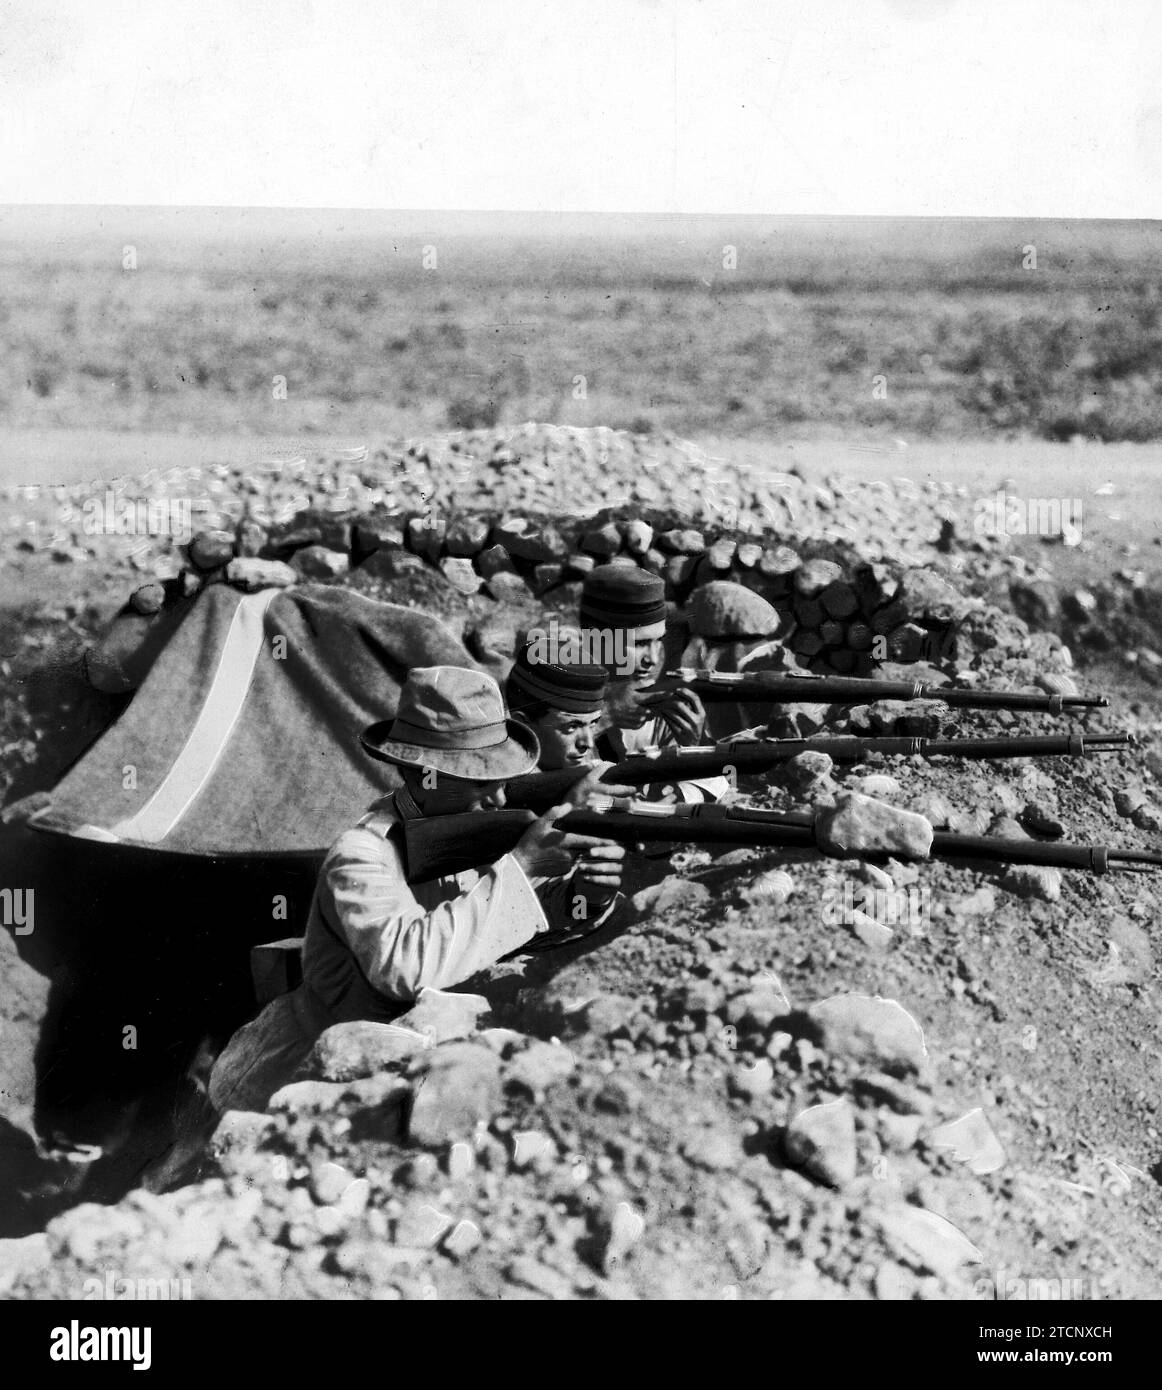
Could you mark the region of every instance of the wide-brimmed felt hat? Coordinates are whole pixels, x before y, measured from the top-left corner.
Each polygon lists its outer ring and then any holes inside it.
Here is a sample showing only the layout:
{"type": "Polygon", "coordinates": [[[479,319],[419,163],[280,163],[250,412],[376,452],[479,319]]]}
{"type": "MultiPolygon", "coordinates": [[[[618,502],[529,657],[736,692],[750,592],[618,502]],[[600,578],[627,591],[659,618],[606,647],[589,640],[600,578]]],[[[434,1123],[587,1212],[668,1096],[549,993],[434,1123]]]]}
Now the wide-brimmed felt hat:
{"type": "Polygon", "coordinates": [[[535,770],[540,754],[538,739],[529,727],[507,717],[500,688],[487,673],[451,666],[435,666],[412,669],[403,687],[395,719],[376,722],[361,734],[361,745],[372,757],[395,764],[433,770],[454,778],[477,781],[503,781],[535,770]]]}
{"type": "Polygon", "coordinates": [[[583,583],[579,609],[580,623],[583,628],[632,631],[636,640],[664,636],[666,618],[665,585],[661,578],[639,568],[608,564],[592,570],[583,583]]]}

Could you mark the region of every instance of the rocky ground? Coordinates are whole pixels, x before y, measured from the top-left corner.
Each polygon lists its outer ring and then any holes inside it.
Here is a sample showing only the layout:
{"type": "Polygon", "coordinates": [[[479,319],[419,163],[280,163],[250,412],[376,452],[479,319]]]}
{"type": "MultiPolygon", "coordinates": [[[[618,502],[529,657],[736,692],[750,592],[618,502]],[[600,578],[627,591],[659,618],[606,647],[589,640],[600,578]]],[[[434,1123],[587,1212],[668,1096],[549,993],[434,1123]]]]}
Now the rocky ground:
{"type": "MultiPolygon", "coordinates": [[[[161,1280],[179,1297],[852,1298],[1157,1297],[1162,1250],[1158,1084],[1161,1057],[1154,878],[957,863],[871,865],[741,849],[719,857],[689,849],[636,866],[626,913],[596,939],[470,983],[481,999],[434,995],[398,1026],[346,1025],[321,1039],[307,1078],[278,1093],[266,1114],[225,1116],[192,1180],[170,1191],[135,1189],[111,1206],[82,1202],[0,1246],[0,1286],[9,1297],[81,1297],[89,1282],[161,1280]]],[[[1129,730],[1138,742],[1127,755],[964,764],[896,758],[844,769],[812,756],[740,789],[757,806],[830,802],[846,789],[870,794],[958,831],[1154,847],[1162,821],[1154,575],[1053,544],[1011,544],[974,533],[967,490],[930,482],[826,483],[708,459],[677,440],[531,427],[401,443],[365,457],[292,463],[276,478],[224,470],[126,483],[118,497],[190,496],[204,525],[228,533],[226,552],[187,565],[171,541],[86,532],[83,507],[96,488],[14,495],[2,563],[12,587],[3,646],[7,682],[0,764],[8,807],[46,787],[120,707],[114,669],[101,692],[83,678],[80,657],[134,590],[136,619],[243,558],[288,566],[287,583],[322,579],[430,608],[501,666],[515,624],[572,607],[585,564],[632,551],[628,523],[646,519],[660,542],[654,550],[677,603],[714,578],[770,598],[786,640],[842,622],[803,662],[847,649],[851,622],[902,602],[885,634],[911,626],[940,640],[880,664],[881,672],[1010,688],[1109,690],[1112,708],[1078,719],[871,707],[783,715],[787,727],[956,733],[1129,730]],[[509,568],[447,567],[449,531],[485,513],[495,524],[525,516],[509,568]],[[871,566],[876,602],[839,618],[802,608],[834,584],[858,594],[871,566]],[[553,523],[565,534],[560,554],[517,554],[520,539],[553,523]],[[814,560],[834,566],[809,593],[793,577],[814,560]],[[378,517],[377,546],[355,535],[351,515],[378,517]],[[783,549],[808,564],[778,568],[783,549]]],[[[10,1133],[28,1135],[34,1040],[45,990],[35,938],[3,935],[4,1112],[10,1133]]]]}

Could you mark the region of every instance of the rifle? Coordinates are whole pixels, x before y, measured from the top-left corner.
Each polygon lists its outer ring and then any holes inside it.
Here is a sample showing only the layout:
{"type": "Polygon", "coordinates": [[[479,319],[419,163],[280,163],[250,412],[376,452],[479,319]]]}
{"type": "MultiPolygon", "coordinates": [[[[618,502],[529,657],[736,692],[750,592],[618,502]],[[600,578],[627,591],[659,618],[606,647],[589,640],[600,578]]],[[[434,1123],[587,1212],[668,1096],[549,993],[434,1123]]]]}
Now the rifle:
{"type": "MultiPolygon", "coordinates": [[[[628,757],[603,773],[600,782],[633,786],[656,785],[721,775],[730,767],[739,775],[762,773],[806,751],[821,751],[840,763],[857,763],[873,754],[980,759],[1050,756],[1085,756],[1090,754],[1121,751],[1131,746],[1128,734],[1063,735],[1002,738],[961,738],[822,736],[803,739],[728,740],[713,745],[647,750],[628,757]]],[[[526,774],[506,783],[506,807],[532,810],[541,813],[560,802],[591,769],[584,767],[526,774]]]]}
{"type": "MultiPolygon", "coordinates": [[[[631,846],[644,843],[707,844],[734,847],[785,848],[820,852],[813,813],[777,812],[708,804],[667,806],[608,797],[608,806],[567,812],[554,823],[561,831],[597,837],[631,846]]],[[[530,809],[510,809],[411,819],[404,823],[408,880],[417,883],[493,863],[514,848],[536,816],[530,809]]],[[[929,858],[983,860],[1000,863],[1048,865],[1103,874],[1116,867],[1162,867],[1162,854],[1107,847],[968,835],[935,831],[929,858]]],[[[876,861],[904,857],[898,852],[858,851],[842,857],[876,861]]]]}
{"type": "MultiPolygon", "coordinates": [[[[776,672],[730,673],[697,668],[680,668],[665,673],[665,679],[677,681],[706,701],[842,704],[854,705],[882,700],[910,701],[927,699],[962,708],[1026,710],[1059,714],[1066,710],[1109,707],[1107,696],[1083,696],[959,688],[912,681],[886,681],[848,676],[784,675],[776,672]]],[[[644,693],[639,702],[645,707],[663,698],[668,691],[644,693]]]]}

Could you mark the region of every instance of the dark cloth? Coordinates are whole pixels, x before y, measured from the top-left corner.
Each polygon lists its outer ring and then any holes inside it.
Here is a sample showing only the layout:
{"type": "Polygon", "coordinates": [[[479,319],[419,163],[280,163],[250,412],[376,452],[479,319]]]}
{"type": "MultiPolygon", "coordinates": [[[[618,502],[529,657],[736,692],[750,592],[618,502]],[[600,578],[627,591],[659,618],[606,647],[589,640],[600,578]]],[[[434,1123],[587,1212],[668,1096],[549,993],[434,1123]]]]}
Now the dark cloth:
{"type": "Polygon", "coordinates": [[[352,811],[401,785],[395,768],[373,760],[360,748],[359,735],[369,722],[394,717],[402,684],[413,666],[454,665],[479,669],[449,630],[429,614],[372,600],[345,589],[312,585],[245,596],[227,585],[212,585],[201,595],[157,656],[127,710],[52,791],[51,802],[29,824],[78,837],[199,855],[264,855],[327,851],[352,811]]]}

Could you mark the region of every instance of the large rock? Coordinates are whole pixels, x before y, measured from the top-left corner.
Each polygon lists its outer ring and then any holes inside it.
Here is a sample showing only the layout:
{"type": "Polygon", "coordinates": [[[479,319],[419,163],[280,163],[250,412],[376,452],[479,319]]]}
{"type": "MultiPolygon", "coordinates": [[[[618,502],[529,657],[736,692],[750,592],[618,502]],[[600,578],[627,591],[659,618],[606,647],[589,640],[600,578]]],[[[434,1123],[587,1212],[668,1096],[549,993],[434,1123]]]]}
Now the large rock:
{"type": "Polygon", "coordinates": [[[155,581],[137,588],[131,595],[129,601],[131,606],[137,613],[147,616],[160,612],[165,603],[166,595],[165,588],[162,583],[155,581]]]}
{"type": "Polygon", "coordinates": [[[558,536],[543,532],[525,517],[507,517],[492,528],[491,539],[493,544],[503,546],[511,556],[535,564],[563,558],[563,546],[558,536]]]}
{"type": "Polygon", "coordinates": [[[525,580],[519,574],[501,571],[489,577],[486,588],[489,594],[500,602],[519,603],[530,597],[530,590],[525,580]]]}
{"type": "Polygon", "coordinates": [[[1060,901],[1062,887],[1062,871],[1054,866],[1010,864],[1000,881],[1003,888],[1016,895],[1025,898],[1035,898],[1050,902],[1060,901]]]}
{"type": "Polygon", "coordinates": [[[564,575],[567,580],[573,581],[582,580],[597,567],[597,559],[591,555],[575,554],[567,557],[564,563],[564,575]]]}
{"type": "Polygon", "coordinates": [[[269,1113],[230,1110],[223,1115],[209,1142],[209,1152],[221,1171],[227,1175],[240,1175],[260,1171],[266,1160],[260,1155],[264,1141],[275,1133],[279,1124],[277,1117],[269,1113]]]}
{"type": "Polygon", "coordinates": [[[406,1060],[431,1045],[432,1039],[423,1033],[397,1024],[384,1024],[367,1020],[355,1020],[330,1026],[320,1035],[306,1064],[309,1074],[327,1081],[342,1082],[368,1077],[406,1060]]]}
{"type": "Polygon", "coordinates": [[[547,562],[535,565],[533,575],[533,584],[534,592],[539,596],[562,581],[565,569],[564,565],[559,562],[547,562]]]}
{"type": "Polygon", "coordinates": [[[1128,786],[1116,790],[1114,794],[1115,809],[1120,816],[1128,818],[1132,817],[1136,811],[1147,803],[1148,798],[1142,787],[1128,786]]]}
{"type": "Polygon", "coordinates": [[[622,534],[615,522],[609,522],[585,533],[581,541],[581,551],[602,559],[608,559],[618,554],[622,546],[622,534]]]}
{"type": "Polygon", "coordinates": [[[780,983],[776,979],[752,985],[745,990],[735,994],[726,1003],[723,1014],[728,1022],[743,1028],[767,1032],[780,1020],[791,1014],[791,1005],[780,983]]]}
{"type": "Polygon", "coordinates": [[[351,536],[351,549],[355,563],[359,563],[381,549],[403,549],[405,542],[404,525],[398,518],[371,515],[362,518],[353,525],[351,536]]]}
{"type": "Polygon", "coordinates": [[[996,906],[995,894],[989,885],[984,885],[971,894],[948,902],[947,909],[954,919],[958,921],[983,916],[990,916],[995,912],[996,906]]]}
{"type": "Polygon", "coordinates": [[[728,574],[734,562],[737,548],[736,543],[733,539],[722,537],[711,544],[704,557],[703,566],[708,574],[728,574]]]}
{"type": "Polygon", "coordinates": [[[487,999],[480,995],[424,988],[420,991],[412,1008],[393,1023],[396,1028],[411,1030],[434,1043],[442,1043],[467,1037],[482,1027],[490,1006],[487,999]]]}
{"type": "Polygon", "coordinates": [[[836,580],[820,593],[819,600],[824,611],[833,619],[846,619],[854,615],[858,607],[858,601],[852,586],[836,580]]]}
{"type": "Polygon", "coordinates": [[[15,1284],[26,1278],[31,1279],[51,1265],[53,1257],[48,1235],[43,1231],[21,1237],[0,1239],[0,1297],[6,1297],[15,1284]]]}
{"type": "Polygon", "coordinates": [[[457,1140],[470,1138],[478,1124],[489,1122],[501,1108],[501,1060],[489,1046],[467,1041],[443,1043],[418,1060],[412,1075],[415,1095],[408,1124],[408,1133],[412,1142],[426,1148],[437,1148],[457,1140]]]}
{"type": "Polygon", "coordinates": [[[391,580],[400,579],[410,574],[428,572],[428,566],[422,557],[405,549],[393,546],[383,546],[368,556],[356,573],[370,580],[391,580]]]}
{"type": "Polygon", "coordinates": [[[298,573],[288,564],[279,560],[271,560],[254,557],[239,557],[230,560],[226,567],[225,574],[228,583],[246,592],[254,592],[271,587],[284,588],[292,586],[298,582],[298,573]]]}
{"type": "Polygon", "coordinates": [[[449,555],[444,557],[439,564],[440,571],[452,586],[460,593],[469,597],[479,591],[483,582],[474,567],[471,559],[466,557],[454,557],[449,555]]]}
{"type": "Polygon", "coordinates": [[[903,578],[903,590],[910,613],[935,621],[954,621],[963,616],[967,606],[965,599],[940,575],[931,569],[921,568],[907,571],[903,578]]]}
{"type": "Polygon", "coordinates": [[[494,544],[479,552],[475,560],[475,566],[480,575],[487,580],[502,572],[511,573],[515,572],[511,557],[509,553],[503,545],[494,544]]]}
{"type": "Polygon", "coordinates": [[[890,853],[902,858],[921,859],[928,857],[934,833],[931,824],[922,816],[900,810],[885,803],[853,792],[843,792],[836,797],[835,806],[820,815],[816,828],[817,843],[824,853],[841,858],[856,857],[866,853],[890,853]]]}
{"type": "Polygon", "coordinates": [[[842,579],[842,568],[837,563],[823,559],[812,559],[802,564],[795,572],[794,587],[798,593],[808,598],[812,598],[820,594],[831,585],[842,579]]]}
{"type": "Polygon", "coordinates": [[[657,536],[657,542],[661,549],[670,554],[684,557],[701,555],[705,549],[705,539],[703,533],[692,529],[672,529],[657,536]]]}
{"type": "Polygon", "coordinates": [[[821,751],[809,749],[782,763],[777,765],[770,779],[785,788],[798,798],[812,804],[834,796],[837,788],[831,776],[834,762],[829,755],[821,751]]]}
{"type": "Polygon", "coordinates": [[[531,1045],[514,1055],[509,1062],[506,1073],[506,1083],[508,1087],[526,1091],[537,1100],[551,1087],[571,1075],[576,1069],[576,1057],[567,1046],[535,1040],[531,1045]]]}
{"type": "Polygon", "coordinates": [[[935,1149],[948,1151],[954,1159],[967,1165],[975,1175],[982,1176],[997,1171],[1006,1161],[1005,1151],[982,1110],[978,1107],[957,1120],[939,1126],[929,1135],[928,1142],[935,1149]]]}
{"type": "Polygon", "coordinates": [[[860,794],[877,799],[899,796],[902,790],[899,782],[891,775],[874,773],[862,776],[857,779],[857,786],[860,794]]]}
{"type": "Polygon", "coordinates": [[[844,1098],[808,1108],[794,1118],[784,1134],[784,1149],[791,1162],[804,1168],[820,1181],[830,1186],[842,1189],[854,1181],[857,1169],[855,1118],[853,1108],[844,1098]]]}
{"type": "Polygon", "coordinates": [[[751,590],[729,581],[716,580],[696,588],[690,600],[689,613],[691,628],[696,636],[718,640],[748,637],[766,637],[776,634],[780,625],[780,616],[773,606],[751,590]]]}
{"type": "Polygon", "coordinates": [[[776,580],[787,578],[798,570],[803,563],[800,557],[795,551],[784,545],[765,550],[758,563],[759,572],[766,578],[776,580]]]}
{"type": "Polygon", "coordinates": [[[233,558],[235,549],[235,538],[233,534],[224,530],[208,530],[200,532],[190,541],[187,551],[191,563],[200,571],[207,572],[220,568],[225,565],[233,558]]]}
{"type": "Polygon", "coordinates": [[[596,1036],[607,1037],[621,1033],[628,1025],[639,1009],[638,1001],[628,996],[602,993],[589,1000],[577,1014],[570,1015],[566,1020],[566,1032],[583,1035],[587,1032],[596,1036]]]}
{"type": "Polygon", "coordinates": [[[401,1113],[412,1091],[407,1082],[395,1077],[383,1075],[341,1083],[312,1080],[293,1081],[272,1095],[267,1108],[275,1114],[307,1115],[333,1112],[349,1107],[381,1112],[385,1115],[401,1113]]]}
{"type": "Polygon", "coordinates": [[[807,1013],[821,1031],[822,1047],[830,1054],[840,1056],[894,1076],[905,1076],[921,1072],[929,1059],[922,1030],[914,1018],[897,1001],[847,992],[811,1005],[807,1013]]]}
{"type": "Polygon", "coordinates": [[[461,517],[452,522],[449,526],[446,537],[446,550],[449,556],[460,558],[470,558],[478,554],[487,543],[490,528],[487,520],[482,517],[461,517]]]}
{"type": "Polygon", "coordinates": [[[935,1213],[918,1207],[902,1204],[884,1211],[869,1213],[871,1219],[879,1228],[887,1244],[910,1265],[921,1270],[927,1270],[946,1278],[954,1274],[961,1265],[982,1260],[981,1252],[950,1222],[935,1213]]]}
{"type": "Polygon", "coordinates": [[[346,574],[349,568],[349,560],[347,554],[319,545],[311,545],[296,551],[290,563],[295,572],[305,578],[314,579],[336,578],[346,574]]]}
{"type": "Polygon", "coordinates": [[[757,875],[753,881],[741,890],[741,895],[744,901],[752,906],[768,905],[772,907],[779,907],[786,903],[796,890],[796,882],[787,871],[780,869],[771,869],[757,875]]]}
{"type": "Polygon", "coordinates": [[[686,912],[694,912],[708,906],[711,896],[709,890],[704,884],[676,875],[668,875],[659,883],[651,884],[634,895],[631,901],[634,909],[641,913],[652,912],[655,916],[674,909],[686,912]]]}
{"type": "Polygon", "coordinates": [[[1036,677],[1034,683],[1043,690],[1051,694],[1059,694],[1069,696],[1076,696],[1081,693],[1075,681],[1068,675],[1062,673],[1042,671],[1036,677]]]}
{"type": "Polygon", "coordinates": [[[626,1201],[617,1203],[610,1216],[607,1229],[607,1236],[601,1256],[603,1272],[608,1276],[627,1260],[644,1235],[646,1224],[643,1216],[626,1201]]]}
{"type": "Polygon", "coordinates": [[[641,557],[646,555],[652,545],[654,534],[653,527],[642,519],[634,519],[622,523],[622,532],[626,550],[632,555],[641,557]]]}

